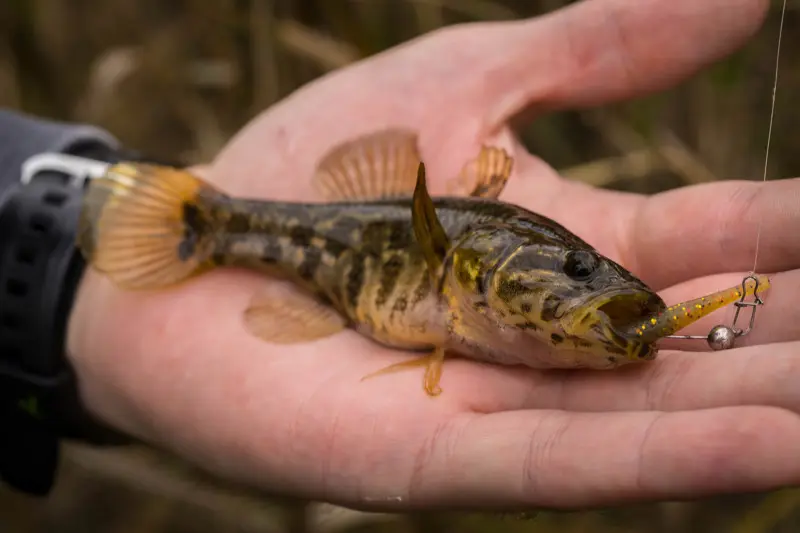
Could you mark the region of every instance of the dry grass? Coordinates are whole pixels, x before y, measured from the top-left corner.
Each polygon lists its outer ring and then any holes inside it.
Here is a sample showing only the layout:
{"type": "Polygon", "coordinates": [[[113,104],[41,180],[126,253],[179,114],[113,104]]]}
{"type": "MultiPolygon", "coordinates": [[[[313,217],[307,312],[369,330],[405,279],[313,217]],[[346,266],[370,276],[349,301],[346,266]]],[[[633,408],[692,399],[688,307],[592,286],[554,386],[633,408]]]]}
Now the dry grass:
{"type": "MultiPolygon", "coordinates": [[[[157,157],[189,163],[208,158],[254,114],[316,77],[434,28],[463,21],[501,19],[529,16],[560,7],[566,0],[254,0],[233,2],[218,0],[108,0],[7,0],[0,5],[0,104],[55,118],[86,121],[107,127],[129,145],[157,157]]],[[[43,502],[0,491],[0,530],[19,532],[239,532],[486,532],[689,532],[774,533],[800,530],[800,494],[796,491],[723,498],[692,504],[666,503],[587,513],[541,513],[533,519],[436,513],[421,515],[368,515],[324,505],[277,501],[211,480],[176,460],[149,450],[102,451],[71,447],[55,494],[43,502]]],[[[761,178],[778,20],[777,9],[763,31],[746,50],[670,92],[601,110],[565,113],[540,119],[523,133],[527,144],[570,177],[599,186],[646,192],[723,178],[761,178]]],[[[770,176],[785,176],[800,163],[797,105],[792,101],[800,76],[798,49],[800,14],[795,3],[787,16],[770,176]]]]}

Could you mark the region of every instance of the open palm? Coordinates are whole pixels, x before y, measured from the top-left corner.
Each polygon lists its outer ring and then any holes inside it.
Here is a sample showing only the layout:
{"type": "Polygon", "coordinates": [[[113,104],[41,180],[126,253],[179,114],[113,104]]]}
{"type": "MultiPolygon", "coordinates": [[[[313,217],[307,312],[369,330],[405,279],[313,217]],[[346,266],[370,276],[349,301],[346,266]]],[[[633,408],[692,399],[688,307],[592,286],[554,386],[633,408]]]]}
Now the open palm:
{"type": "MultiPolygon", "coordinates": [[[[755,31],[767,8],[766,0],[640,2],[591,0],[531,21],[461,26],[437,32],[323,78],[265,112],[231,141],[214,162],[199,170],[231,194],[294,200],[317,198],[309,180],[319,158],[335,144],[381,128],[401,126],[417,129],[433,195],[488,141],[513,152],[516,170],[501,198],[554,218],[650,283],[669,303],[735,284],[752,268],[757,224],[763,223],[759,272],[777,273],[754,332],[734,351],[716,353],[695,351],[701,344],[666,351],[653,363],[611,372],[586,371],[540,372],[449,359],[444,366],[441,397],[429,398],[422,389],[422,371],[406,371],[361,382],[361,377],[409,355],[381,348],[350,330],[321,341],[290,347],[267,344],[246,333],[241,316],[253,294],[269,282],[251,272],[215,271],[172,290],[152,294],[124,293],[93,272],[86,277],[71,322],[69,343],[85,397],[96,413],[120,428],[177,451],[219,473],[272,490],[364,508],[582,506],[645,499],[685,498],[714,492],[766,489],[800,481],[800,331],[796,327],[799,311],[790,295],[800,290],[800,182],[725,182],[686,188],[650,197],[596,190],[565,180],[518,144],[507,128],[508,121],[530,111],[599,104],[665,88],[733,50],[755,31]]],[[[731,313],[694,325],[699,334],[731,313]]]]}

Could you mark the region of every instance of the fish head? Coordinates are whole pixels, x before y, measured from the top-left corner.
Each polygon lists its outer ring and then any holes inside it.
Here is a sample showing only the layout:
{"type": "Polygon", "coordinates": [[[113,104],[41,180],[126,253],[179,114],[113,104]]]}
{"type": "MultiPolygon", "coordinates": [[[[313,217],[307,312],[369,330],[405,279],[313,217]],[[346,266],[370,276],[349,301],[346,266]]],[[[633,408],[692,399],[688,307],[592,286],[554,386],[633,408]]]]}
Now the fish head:
{"type": "Polygon", "coordinates": [[[657,352],[652,343],[643,342],[632,325],[647,321],[663,312],[667,305],[656,293],[620,265],[589,247],[577,248],[553,243],[522,244],[503,250],[494,261],[488,261],[482,285],[485,302],[502,326],[515,328],[548,344],[554,351],[565,350],[583,352],[590,366],[608,366],[609,360],[618,365],[654,359],[657,352]]]}

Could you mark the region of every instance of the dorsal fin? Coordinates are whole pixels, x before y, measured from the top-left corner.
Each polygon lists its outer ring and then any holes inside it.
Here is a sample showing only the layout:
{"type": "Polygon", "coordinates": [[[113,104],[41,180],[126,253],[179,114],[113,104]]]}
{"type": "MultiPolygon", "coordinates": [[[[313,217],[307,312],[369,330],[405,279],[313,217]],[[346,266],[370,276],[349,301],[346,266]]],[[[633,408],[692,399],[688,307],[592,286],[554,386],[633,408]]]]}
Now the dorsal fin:
{"type": "Polygon", "coordinates": [[[448,183],[448,194],[457,196],[464,195],[497,199],[504,188],[511,174],[513,167],[513,159],[504,149],[484,145],[477,157],[465,164],[457,178],[448,183]]]}
{"type": "Polygon", "coordinates": [[[418,166],[417,179],[413,197],[412,210],[412,220],[414,232],[426,260],[431,277],[435,278],[450,246],[449,239],[438,218],[431,198],[427,188],[424,162],[420,162],[418,166]]]}
{"type": "Polygon", "coordinates": [[[359,137],[336,146],[322,158],[316,169],[313,179],[314,185],[327,201],[364,200],[372,200],[412,196],[415,187],[417,170],[421,159],[417,145],[417,136],[413,131],[402,129],[387,129],[359,137]]]}

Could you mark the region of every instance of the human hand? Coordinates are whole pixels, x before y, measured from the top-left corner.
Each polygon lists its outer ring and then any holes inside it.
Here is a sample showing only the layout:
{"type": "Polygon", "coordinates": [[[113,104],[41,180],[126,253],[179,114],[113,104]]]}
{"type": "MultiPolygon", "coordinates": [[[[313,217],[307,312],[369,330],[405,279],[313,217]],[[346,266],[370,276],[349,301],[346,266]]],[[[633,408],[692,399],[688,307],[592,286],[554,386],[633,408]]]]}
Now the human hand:
{"type": "MultiPolygon", "coordinates": [[[[794,385],[800,375],[799,313],[790,296],[800,289],[799,182],[724,182],[685,188],[649,198],[595,189],[564,180],[515,141],[506,124],[534,111],[602,104],[666,88],[741,45],[758,27],[769,3],[763,0],[693,2],[590,0],[533,20],[463,26],[436,32],[314,82],[256,118],[202,172],[230,194],[297,200],[314,196],[309,180],[316,162],[333,144],[392,125],[416,129],[434,195],[484,141],[507,147],[515,158],[515,172],[501,198],[551,216],[636,273],[672,302],[738,283],[752,266],[756,228],[763,223],[759,272],[776,272],[756,329],[739,348],[723,353],[665,350],[654,363],[611,371],[541,372],[448,359],[444,366],[441,397],[429,398],[420,387],[421,372],[401,372],[361,382],[361,377],[408,355],[382,348],[351,331],[305,345],[280,348],[252,337],[243,327],[242,314],[252,296],[268,282],[255,273],[214,271],[176,289],[152,294],[121,292],[93,271],[86,275],[70,324],[69,347],[87,405],[114,426],[175,451],[213,471],[270,490],[357,507],[394,510],[440,506],[481,508],[578,507],[648,499],[683,499],[716,492],[764,490],[800,480],[800,398],[794,385]]],[[[692,329],[707,332],[705,320],[692,329]]]]}

